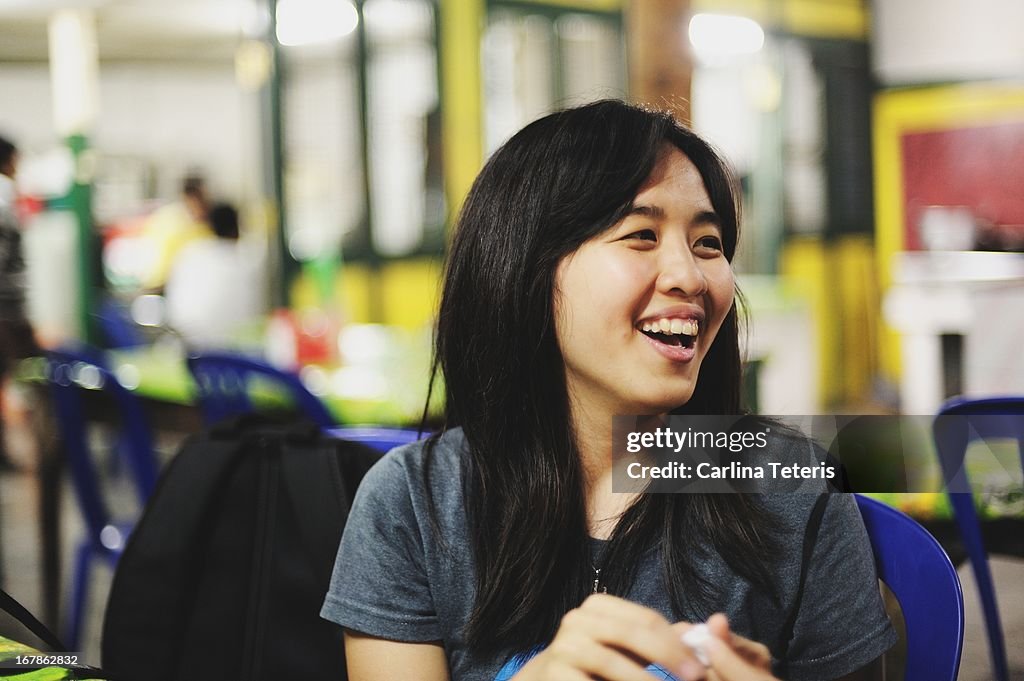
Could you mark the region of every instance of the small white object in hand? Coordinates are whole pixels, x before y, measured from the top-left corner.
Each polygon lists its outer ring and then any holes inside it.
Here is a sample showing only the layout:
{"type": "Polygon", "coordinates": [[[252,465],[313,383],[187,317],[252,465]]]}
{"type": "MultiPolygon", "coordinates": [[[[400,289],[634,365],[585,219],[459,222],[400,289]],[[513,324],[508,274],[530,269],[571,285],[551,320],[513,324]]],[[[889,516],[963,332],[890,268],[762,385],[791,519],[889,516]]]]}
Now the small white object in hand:
{"type": "Polygon", "coordinates": [[[706,667],[710,665],[708,654],[705,646],[712,634],[706,624],[697,624],[686,631],[681,637],[681,641],[688,646],[698,660],[706,667]]]}

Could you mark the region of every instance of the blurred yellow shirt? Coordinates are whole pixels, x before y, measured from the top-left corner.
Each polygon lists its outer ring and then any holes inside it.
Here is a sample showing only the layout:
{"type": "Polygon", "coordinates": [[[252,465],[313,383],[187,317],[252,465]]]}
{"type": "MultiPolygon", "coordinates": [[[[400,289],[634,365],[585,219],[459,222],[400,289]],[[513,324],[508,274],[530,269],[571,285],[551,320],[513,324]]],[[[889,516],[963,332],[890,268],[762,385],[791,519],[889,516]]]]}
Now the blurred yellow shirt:
{"type": "Polygon", "coordinates": [[[144,241],[147,265],[141,274],[141,286],[146,289],[156,289],[164,286],[175,261],[182,248],[195,241],[214,238],[212,231],[205,222],[195,220],[183,203],[175,202],[161,207],[154,211],[145,222],[141,236],[144,241]]]}

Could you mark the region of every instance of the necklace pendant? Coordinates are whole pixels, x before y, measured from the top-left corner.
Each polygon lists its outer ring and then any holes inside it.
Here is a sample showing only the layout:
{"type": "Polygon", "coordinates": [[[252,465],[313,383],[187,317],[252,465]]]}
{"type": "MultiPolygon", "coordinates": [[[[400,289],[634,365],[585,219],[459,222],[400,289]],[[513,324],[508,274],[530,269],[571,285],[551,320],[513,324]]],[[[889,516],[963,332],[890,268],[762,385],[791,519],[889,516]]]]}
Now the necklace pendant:
{"type": "Polygon", "coordinates": [[[594,568],[595,577],[593,581],[592,594],[602,593],[607,593],[607,587],[600,586],[600,569],[594,568]]]}

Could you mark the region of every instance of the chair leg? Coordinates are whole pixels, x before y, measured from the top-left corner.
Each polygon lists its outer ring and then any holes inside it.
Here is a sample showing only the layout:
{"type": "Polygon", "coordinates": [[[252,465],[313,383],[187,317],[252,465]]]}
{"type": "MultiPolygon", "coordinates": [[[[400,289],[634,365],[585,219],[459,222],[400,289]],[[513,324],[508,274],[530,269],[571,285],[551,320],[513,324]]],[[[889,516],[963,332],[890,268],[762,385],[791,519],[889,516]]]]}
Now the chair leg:
{"type": "Polygon", "coordinates": [[[995,681],[1009,681],[1008,665],[1002,627],[995,596],[995,591],[987,558],[976,559],[972,554],[972,569],[978,585],[978,589],[985,620],[995,681]]]}
{"type": "Polygon", "coordinates": [[[90,585],[93,551],[91,544],[86,540],[79,544],[76,553],[71,585],[70,606],[67,615],[63,642],[69,647],[69,651],[77,651],[79,647],[82,625],[88,602],[88,592],[90,585]]]}
{"type": "Polygon", "coordinates": [[[988,561],[988,557],[981,538],[980,525],[975,508],[972,495],[963,493],[954,493],[949,495],[964,544],[969,556],[983,611],[995,681],[1008,681],[1009,677],[1005,645],[995,594],[995,590],[988,561]]]}

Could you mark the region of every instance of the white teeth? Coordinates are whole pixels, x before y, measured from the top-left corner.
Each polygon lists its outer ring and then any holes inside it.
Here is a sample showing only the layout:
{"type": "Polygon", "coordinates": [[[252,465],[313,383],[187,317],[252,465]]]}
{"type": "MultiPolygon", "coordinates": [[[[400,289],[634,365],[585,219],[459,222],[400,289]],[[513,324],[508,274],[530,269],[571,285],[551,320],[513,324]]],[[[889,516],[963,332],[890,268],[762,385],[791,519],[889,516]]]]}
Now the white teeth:
{"type": "Polygon", "coordinates": [[[691,319],[674,319],[662,318],[658,320],[643,322],[641,326],[642,331],[666,334],[694,336],[698,335],[699,329],[699,324],[697,320],[691,319]]]}

